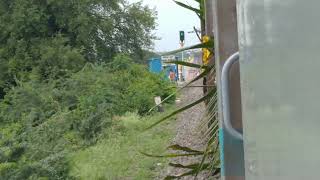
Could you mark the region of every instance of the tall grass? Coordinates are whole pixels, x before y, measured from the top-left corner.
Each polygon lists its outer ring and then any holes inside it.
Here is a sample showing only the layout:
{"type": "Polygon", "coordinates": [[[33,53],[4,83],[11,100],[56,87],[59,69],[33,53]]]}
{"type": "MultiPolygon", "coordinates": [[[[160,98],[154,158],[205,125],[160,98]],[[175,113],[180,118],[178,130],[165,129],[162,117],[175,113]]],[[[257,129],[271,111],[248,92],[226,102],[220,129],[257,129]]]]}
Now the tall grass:
{"type": "Polygon", "coordinates": [[[118,121],[117,126],[112,127],[112,133],[108,133],[108,137],[103,139],[94,146],[75,153],[70,156],[70,160],[71,170],[70,175],[79,179],[87,180],[88,179],[101,179],[120,180],[127,179],[134,180],[153,179],[157,177],[159,172],[167,162],[167,159],[159,159],[148,157],[143,155],[138,151],[147,151],[153,153],[163,153],[173,134],[172,123],[164,123],[151,130],[141,133],[145,128],[159,118],[159,115],[144,117],[140,117],[135,113],[127,113],[127,115],[114,119],[118,121]]]}

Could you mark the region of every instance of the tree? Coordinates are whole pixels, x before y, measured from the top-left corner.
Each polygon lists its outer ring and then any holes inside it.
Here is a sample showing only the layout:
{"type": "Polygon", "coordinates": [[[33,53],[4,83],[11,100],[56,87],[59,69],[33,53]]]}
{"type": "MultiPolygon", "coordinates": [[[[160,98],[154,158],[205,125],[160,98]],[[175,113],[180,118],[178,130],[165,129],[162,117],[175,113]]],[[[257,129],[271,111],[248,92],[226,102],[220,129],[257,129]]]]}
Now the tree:
{"type": "Polygon", "coordinates": [[[0,0],[0,91],[7,87],[15,84],[15,78],[24,81],[31,79],[44,80],[51,78],[57,78],[65,76],[69,73],[80,70],[86,62],[104,62],[108,61],[118,53],[123,52],[131,54],[139,57],[143,57],[143,49],[151,48],[154,37],[152,31],[155,27],[155,12],[140,3],[129,4],[126,0],[81,0],[77,1],[63,0],[13,0],[9,1],[5,0],[0,0]]]}

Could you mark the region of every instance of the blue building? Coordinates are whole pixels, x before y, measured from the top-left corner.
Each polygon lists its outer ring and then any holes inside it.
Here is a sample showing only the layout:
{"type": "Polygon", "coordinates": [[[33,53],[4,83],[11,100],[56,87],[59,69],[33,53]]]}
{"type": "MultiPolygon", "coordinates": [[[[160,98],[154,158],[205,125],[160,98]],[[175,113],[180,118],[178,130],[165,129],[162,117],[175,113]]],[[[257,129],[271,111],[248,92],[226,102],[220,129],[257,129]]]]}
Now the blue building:
{"type": "Polygon", "coordinates": [[[149,60],[149,70],[150,72],[157,73],[157,74],[161,73],[163,69],[162,66],[161,58],[153,58],[149,60]]]}
{"type": "Polygon", "coordinates": [[[172,70],[175,74],[175,79],[177,82],[178,74],[178,68],[176,64],[170,64],[162,63],[162,59],[160,58],[153,58],[149,60],[149,71],[154,73],[159,74],[163,72],[165,74],[166,78],[169,78],[169,75],[172,70]]]}

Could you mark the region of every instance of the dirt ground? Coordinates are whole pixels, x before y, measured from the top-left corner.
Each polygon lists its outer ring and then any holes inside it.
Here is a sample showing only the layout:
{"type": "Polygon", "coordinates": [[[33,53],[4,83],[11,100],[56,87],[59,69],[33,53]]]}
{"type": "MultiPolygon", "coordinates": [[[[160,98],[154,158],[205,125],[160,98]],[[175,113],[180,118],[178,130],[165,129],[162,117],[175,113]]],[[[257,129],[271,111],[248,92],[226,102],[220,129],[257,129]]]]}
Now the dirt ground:
{"type": "MultiPolygon", "coordinates": [[[[176,134],[174,138],[170,144],[180,144],[178,145],[189,147],[196,150],[205,150],[205,143],[203,139],[203,132],[201,132],[199,127],[201,122],[201,119],[204,114],[205,110],[205,105],[202,103],[178,115],[176,126],[176,134]]],[[[203,92],[201,87],[193,87],[191,88],[187,88],[182,91],[180,98],[180,102],[177,102],[178,108],[196,100],[197,100],[203,96],[203,92]]],[[[169,160],[173,163],[177,163],[185,165],[196,163],[198,163],[201,161],[201,157],[181,157],[169,160]]],[[[177,175],[181,174],[187,170],[169,167],[166,167],[161,174],[162,175],[158,178],[162,179],[168,175],[177,175]]],[[[210,177],[208,171],[203,173],[199,174],[197,180],[202,180],[215,179],[212,177],[210,177]]],[[[195,178],[192,176],[181,178],[181,180],[192,180],[195,178]]],[[[201,85],[201,80],[193,84],[196,85],[201,85]]]]}

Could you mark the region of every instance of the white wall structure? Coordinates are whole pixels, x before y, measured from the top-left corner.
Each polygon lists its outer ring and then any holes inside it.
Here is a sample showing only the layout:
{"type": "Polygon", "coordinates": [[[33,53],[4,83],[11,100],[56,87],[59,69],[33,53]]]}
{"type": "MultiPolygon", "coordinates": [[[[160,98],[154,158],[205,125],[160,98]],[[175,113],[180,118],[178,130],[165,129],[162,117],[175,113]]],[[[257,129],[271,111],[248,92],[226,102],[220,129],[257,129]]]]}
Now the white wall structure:
{"type": "Polygon", "coordinates": [[[246,180],[319,180],[320,150],[319,138],[320,134],[320,107],[319,100],[320,82],[319,78],[320,72],[320,59],[319,55],[320,45],[320,26],[319,22],[320,14],[319,8],[320,0],[312,0],[304,1],[298,0],[239,0],[238,5],[238,18],[239,36],[242,103],[242,116],[244,128],[244,140],[246,180]]]}

